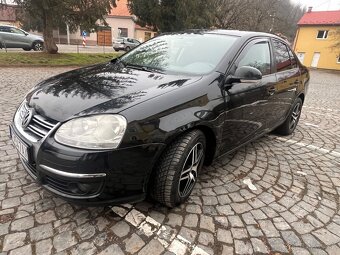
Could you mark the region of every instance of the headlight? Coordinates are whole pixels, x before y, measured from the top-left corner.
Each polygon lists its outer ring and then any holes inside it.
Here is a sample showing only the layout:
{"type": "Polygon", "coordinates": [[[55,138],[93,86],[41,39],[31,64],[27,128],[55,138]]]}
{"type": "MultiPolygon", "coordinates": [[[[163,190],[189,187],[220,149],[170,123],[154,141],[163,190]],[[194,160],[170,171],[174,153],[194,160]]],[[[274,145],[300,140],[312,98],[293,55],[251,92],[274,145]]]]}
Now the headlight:
{"type": "Polygon", "coordinates": [[[126,128],[127,123],[125,118],[120,115],[111,115],[107,114],[105,115],[96,115],[92,116],[73,119],[67,122],[60,127],[57,131],[55,135],[55,140],[60,143],[66,145],[79,148],[90,149],[114,149],[118,147],[124,135],[126,128]]]}

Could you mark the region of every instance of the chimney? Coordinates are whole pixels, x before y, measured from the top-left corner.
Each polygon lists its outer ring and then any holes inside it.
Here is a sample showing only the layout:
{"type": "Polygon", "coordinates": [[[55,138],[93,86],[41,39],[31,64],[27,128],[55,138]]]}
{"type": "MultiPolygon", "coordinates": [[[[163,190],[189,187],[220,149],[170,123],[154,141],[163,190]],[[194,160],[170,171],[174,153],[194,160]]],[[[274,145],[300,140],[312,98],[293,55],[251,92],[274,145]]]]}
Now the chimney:
{"type": "Polygon", "coordinates": [[[313,8],[311,5],[309,8],[308,6],[308,10],[307,13],[311,13],[313,8]]]}

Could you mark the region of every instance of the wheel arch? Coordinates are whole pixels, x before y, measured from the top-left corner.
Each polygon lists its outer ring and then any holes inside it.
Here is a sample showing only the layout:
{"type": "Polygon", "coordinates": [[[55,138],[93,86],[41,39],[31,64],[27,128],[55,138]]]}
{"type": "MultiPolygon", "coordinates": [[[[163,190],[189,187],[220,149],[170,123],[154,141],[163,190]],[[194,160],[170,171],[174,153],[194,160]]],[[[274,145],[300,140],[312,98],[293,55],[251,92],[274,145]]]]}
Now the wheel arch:
{"type": "Polygon", "coordinates": [[[35,43],[40,43],[44,44],[44,41],[37,39],[33,41],[31,45],[32,49],[34,47],[35,43]]]}
{"type": "Polygon", "coordinates": [[[305,94],[304,93],[300,93],[298,97],[299,98],[302,100],[302,104],[304,104],[305,96],[305,94]]]}
{"type": "Polygon", "coordinates": [[[189,132],[193,130],[198,130],[202,131],[205,136],[206,140],[206,153],[204,163],[204,165],[208,165],[212,164],[217,148],[217,137],[213,129],[209,126],[200,124],[200,125],[193,126],[189,128],[183,129],[179,132],[178,132],[167,139],[166,145],[158,155],[154,166],[148,174],[148,176],[144,186],[147,191],[150,183],[150,181],[155,173],[155,166],[165,151],[168,146],[177,139],[184,134],[189,132]]]}
{"type": "Polygon", "coordinates": [[[205,136],[206,140],[206,153],[205,158],[204,165],[209,165],[212,163],[215,156],[217,145],[217,137],[215,132],[212,127],[208,125],[200,124],[193,126],[182,129],[181,128],[181,132],[178,132],[167,139],[167,145],[171,143],[177,139],[182,135],[193,130],[197,129],[201,131],[202,131],[205,136]]]}

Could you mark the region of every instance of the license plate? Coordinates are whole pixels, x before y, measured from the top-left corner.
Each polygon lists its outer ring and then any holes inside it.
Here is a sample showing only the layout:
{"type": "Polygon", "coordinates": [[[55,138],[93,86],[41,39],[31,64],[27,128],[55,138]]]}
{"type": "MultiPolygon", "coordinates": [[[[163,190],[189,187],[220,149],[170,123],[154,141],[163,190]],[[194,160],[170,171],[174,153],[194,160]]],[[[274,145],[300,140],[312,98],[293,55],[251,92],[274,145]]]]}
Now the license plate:
{"type": "Polygon", "coordinates": [[[23,142],[21,140],[13,131],[12,129],[11,132],[12,141],[15,147],[21,156],[27,161],[29,160],[28,146],[23,142]]]}

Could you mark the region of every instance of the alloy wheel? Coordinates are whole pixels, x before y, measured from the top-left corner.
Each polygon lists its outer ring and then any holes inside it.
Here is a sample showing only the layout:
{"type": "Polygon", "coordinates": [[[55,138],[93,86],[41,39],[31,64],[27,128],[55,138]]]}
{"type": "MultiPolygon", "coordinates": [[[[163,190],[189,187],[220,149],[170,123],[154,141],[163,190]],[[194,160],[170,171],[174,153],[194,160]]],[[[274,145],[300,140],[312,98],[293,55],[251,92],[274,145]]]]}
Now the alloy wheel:
{"type": "Polygon", "coordinates": [[[35,51],[42,51],[43,50],[43,46],[42,43],[35,43],[34,48],[35,51]]]}
{"type": "Polygon", "coordinates": [[[203,158],[204,150],[202,143],[196,143],[190,151],[185,161],[184,165],[182,169],[178,186],[178,192],[180,197],[184,197],[188,195],[192,190],[197,180],[198,174],[198,170],[203,158]]]}
{"type": "Polygon", "coordinates": [[[301,104],[299,103],[297,103],[294,108],[291,115],[291,120],[289,126],[290,130],[295,129],[296,126],[298,122],[301,112],[301,104]]]}

